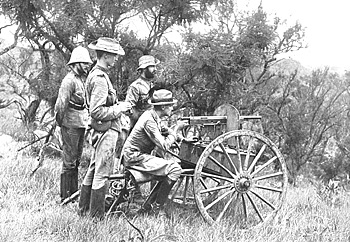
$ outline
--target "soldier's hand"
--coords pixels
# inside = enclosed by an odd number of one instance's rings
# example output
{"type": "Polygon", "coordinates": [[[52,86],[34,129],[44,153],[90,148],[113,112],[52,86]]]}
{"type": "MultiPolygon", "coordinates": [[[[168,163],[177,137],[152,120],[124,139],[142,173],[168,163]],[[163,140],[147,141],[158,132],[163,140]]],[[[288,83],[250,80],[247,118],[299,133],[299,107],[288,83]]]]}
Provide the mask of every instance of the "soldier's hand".
{"type": "Polygon", "coordinates": [[[175,130],[176,129],[178,131],[180,131],[184,128],[189,125],[187,121],[183,120],[178,120],[176,124],[175,130]]]}
{"type": "Polygon", "coordinates": [[[120,102],[119,101],[118,106],[120,109],[120,111],[126,113],[126,112],[130,112],[130,111],[132,108],[131,104],[128,102],[120,102]]]}
{"type": "Polygon", "coordinates": [[[161,134],[166,137],[170,134],[170,132],[168,128],[166,127],[162,127],[161,130],[161,134]]]}

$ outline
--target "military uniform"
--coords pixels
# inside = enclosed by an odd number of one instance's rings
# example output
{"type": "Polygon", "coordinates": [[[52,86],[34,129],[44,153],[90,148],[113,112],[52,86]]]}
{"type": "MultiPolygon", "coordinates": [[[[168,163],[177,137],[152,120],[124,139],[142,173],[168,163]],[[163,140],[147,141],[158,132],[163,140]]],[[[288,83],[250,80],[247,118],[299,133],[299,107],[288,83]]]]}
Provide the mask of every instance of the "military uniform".
{"type": "Polygon", "coordinates": [[[153,82],[142,77],[140,77],[132,83],[129,87],[127,93],[125,101],[130,102],[133,107],[133,113],[131,117],[130,115],[130,129],[132,129],[136,123],[138,119],[144,111],[151,109],[152,106],[148,103],[149,98],[152,96],[151,90],[153,90],[154,84],[153,86],[153,82]]]}
{"type": "MultiPolygon", "coordinates": [[[[102,125],[108,125],[107,130],[103,131],[96,130],[93,126],[91,140],[95,150],[87,172],[83,181],[83,189],[90,191],[84,194],[90,197],[91,195],[90,212],[93,216],[97,213],[100,218],[104,212],[104,197],[108,186],[107,182],[109,177],[113,170],[115,155],[119,133],[122,125],[120,118],[122,114],[120,110],[118,110],[118,102],[116,92],[107,74],[107,70],[96,65],[91,71],[87,79],[87,102],[91,119],[91,123],[98,122],[102,125]]],[[[89,210],[86,207],[81,209],[89,210]]]]}
{"type": "Polygon", "coordinates": [[[151,211],[158,212],[162,211],[170,190],[181,175],[182,171],[180,164],[174,159],[166,159],[152,155],[152,152],[156,147],[164,152],[168,150],[171,146],[178,138],[175,132],[169,129],[170,132],[165,137],[162,133],[161,119],[153,108],[144,112],[141,116],[132,130],[123,147],[123,156],[125,166],[132,169],[152,176],[163,177],[163,179],[156,184],[148,198],[143,204],[140,212],[147,212],[151,211]]]}
{"type": "Polygon", "coordinates": [[[122,126],[120,117],[123,113],[128,111],[131,107],[130,103],[122,102],[118,102],[116,92],[108,76],[108,69],[114,66],[117,56],[126,54],[116,39],[107,37],[101,37],[87,46],[96,51],[97,59],[96,65],[89,73],[86,84],[87,102],[91,119],[90,125],[92,129],[91,142],[94,147],[94,153],[87,172],[84,178],[80,193],[78,215],[86,215],[88,211],[93,218],[99,219],[103,219],[105,211],[105,195],[107,191],[109,177],[112,172],[116,147],[118,143],[118,137],[122,126]]]}
{"type": "Polygon", "coordinates": [[[61,199],[62,201],[78,190],[78,169],[83,149],[85,131],[88,123],[88,112],[86,108],[85,87],[85,78],[82,76],[78,76],[74,71],[70,71],[62,81],[59,91],[58,97],[55,106],[55,115],[57,123],[61,128],[63,147],[63,161],[61,177],[60,192],[61,199]]]}
{"type": "Polygon", "coordinates": [[[156,112],[153,110],[148,110],[142,114],[125,143],[123,148],[124,162],[125,166],[139,171],[148,173],[155,176],[166,176],[171,180],[176,181],[180,176],[182,171],[180,165],[174,160],[166,160],[162,158],[151,155],[151,153],[154,149],[156,147],[164,151],[168,150],[175,141],[177,134],[171,133],[165,137],[162,134],[161,120],[158,116],[156,112]]]}
{"type": "Polygon", "coordinates": [[[85,177],[84,183],[92,184],[93,189],[101,188],[109,175],[110,170],[109,166],[113,164],[113,158],[109,156],[114,155],[116,144],[121,127],[120,120],[121,112],[114,108],[114,104],[118,103],[116,92],[111,83],[106,70],[100,67],[95,67],[88,76],[87,83],[87,89],[88,103],[91,120],[94,120],[102,122],[110,122],[110,127],[105,131],[92,130],[92,143],[96,151],[95,151],[93,160],[96,164],[90,165],[88,173],[85,177]],[[97,169],[99,172],[92,173],[91,169],[97,169]],[[105,138],[109,140],[108,143],[104,143],[105,138]]]}
{"type": "MultiPolygon", "coordinates": [[[[126,141],[123,148],[124,165],[129,168],[131,173],[136,170],[147,175],[157,176],[159,178],[163,177],[156,185],[147,199],[142,206],[141,212],[143,211],[164,212],[163,207],[173,186],[182,173],[181,167],[177,160],[173,159],[166,159],[152,155],[152,152],[156,147],[164,152],[168,151],[174,142],[181,138],[177,133],[181,127],[183,129],[183,124],[176,125],[174,129],[166,128],[166,132],[162,132],[165,127],[162,127],[161,119],[171,115],[172,107],[178,101],[173,98],[171,91],[161,89],[154,92],[148,103],[155,107],[146,111],[141,115],[126,141]]],[[[137,182],[137,178],[134,176],[137,182]]]]}

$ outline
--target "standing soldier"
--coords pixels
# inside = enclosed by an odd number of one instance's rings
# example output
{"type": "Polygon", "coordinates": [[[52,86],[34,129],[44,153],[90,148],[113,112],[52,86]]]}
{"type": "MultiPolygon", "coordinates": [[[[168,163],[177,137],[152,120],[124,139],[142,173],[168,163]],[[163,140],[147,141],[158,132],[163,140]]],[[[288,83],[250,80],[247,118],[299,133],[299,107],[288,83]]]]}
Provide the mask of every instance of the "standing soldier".
{"type": "Polygon", "coordinates": [[[62,171],[60,177],[60,194],[61,202],[78,190],[78,168],[83,149],[84,136],[88,121],[88,112],[86,108],[85,87],[85,82],[90,66],[92,63],[88,50],[81,46],[77,46],[72,52],[68,65],[71,70],[62,81],[55,106],[55,115],[58,126],[61,127],[61,132],[63,144],[63,160],[62,171]]]}
{"type": "Polygon", "coordinates": [[[145,55],[139,58],[139,66],[137,70],[141,72],[140,77],[131,84],[128,89],[125,101],[131,103],[133,110],[132,114],[130,117],[130,131],[136,123],[136,122],[143,112],[149,109],[153,106],[148,103],[149,98],[152,96],[152,91],[154,87],[153,79],[157,70],[157,65],[160,61],[150,55],[145,55]]]}
{"type": "Polygon", "coordinates": [[[122,126],[120,116],[124,113],[128,112],[131,108],[130,102],[118,102],[116,91],[113,87],[108,75],[108,70],[113,67],[119,55],[124,55],[124,51],[115,39],[104,37],[100,37],[97,41],[90,44],[88,47],[96,51],[97,63],[90,72],[87,79],[87,100],[91,122],[92,133],[91,140],[95,150],[89,167],[83,181],[79,203],[79,215],[85,215],[88,211],[93,218],[99,219],[103,219],[105,210],[105,196],[108,186],[108,178],[112,171],[114,163],[115,151],[117,147],[117,142],[122,126]]]}

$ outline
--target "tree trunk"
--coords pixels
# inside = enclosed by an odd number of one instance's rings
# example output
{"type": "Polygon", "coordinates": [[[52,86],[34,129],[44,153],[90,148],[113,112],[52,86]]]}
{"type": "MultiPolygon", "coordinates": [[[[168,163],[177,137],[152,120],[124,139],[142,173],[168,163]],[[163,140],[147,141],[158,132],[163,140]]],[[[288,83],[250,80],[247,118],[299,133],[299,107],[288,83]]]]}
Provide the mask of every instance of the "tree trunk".
{"type": "Polygon", "coordinates": [[[41,99],[36,99],[31,102],[25,112],[25,120],[23,120],[27,126],[35,121],[36,116],[38,108],[39,108],[41,101],[41,99]]]}

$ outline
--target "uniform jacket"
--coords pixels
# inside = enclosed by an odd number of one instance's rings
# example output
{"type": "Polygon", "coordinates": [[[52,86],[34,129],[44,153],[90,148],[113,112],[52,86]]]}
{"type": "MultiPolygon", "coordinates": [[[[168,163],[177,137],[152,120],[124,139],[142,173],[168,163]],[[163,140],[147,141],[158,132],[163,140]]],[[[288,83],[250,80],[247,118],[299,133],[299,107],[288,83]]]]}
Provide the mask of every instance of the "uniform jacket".
{"type": "MultiPolygon", "coordinates": [[[[170,132],[168,136],[163,136],[161,130],[161,120],[155,111],[152,109],[144,112],[139,119],[135,126],[132,130],[125,143],[123,148],[125,152],[134,153],[134,158],[138,154],[151,154],[152,150],[157,147],[164,151],[169,149],[174,142],[175,142],[176,136],[175,132],[170,132]]],[[[134,161],[137,162],[137,160],[134,161]]]]}
{"type": "Polygon", "coordinates": [[[153,83],[149,80],[140,77],[131,84],[128,89],[125,101],[130,102],[133,108],[133,114],[131,118],[135,120],[137,120],[143,112],[152,108],[152,107],[148,102],[149,99],[151,94],[150,91],[153,87],[153,83]]]}
{"type": "Polygon", "coordinates": [[[116,91],[113,87],[111,82],[107,74],[107,69],[97,66],[95,66],[90,72],[87,78],[86,88],[87,94],[87,104],[89,108],[89,114],[91,118],[101,121],[112,121],[112,129],[119,131],[121,126],[120,121],[121,112],[118,112],[113,105],[118,103],[116,91]]]}
{"type": "Polygon", "coordinates": [[[88,123],[88,112],[86,108],[85,85],[85,78],[78,76],[74,71],[70,71],[65,77],[62,81],[59,91],[57,100],[55,106],[55,110],[56,120],[59,126],[63,126],[71,128],[86,128],[88,123]]]}

